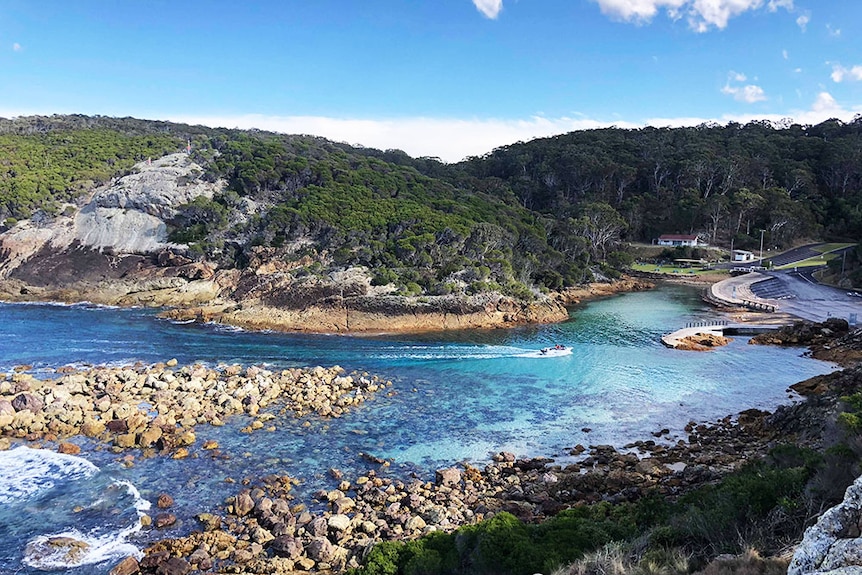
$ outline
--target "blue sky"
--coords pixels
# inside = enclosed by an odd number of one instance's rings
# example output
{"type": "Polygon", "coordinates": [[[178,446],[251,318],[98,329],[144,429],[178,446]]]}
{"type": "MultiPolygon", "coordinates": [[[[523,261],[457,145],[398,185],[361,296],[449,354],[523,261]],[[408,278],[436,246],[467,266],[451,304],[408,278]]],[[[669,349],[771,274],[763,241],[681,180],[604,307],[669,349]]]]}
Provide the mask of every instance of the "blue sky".
{"type": "Polygon", "coordinates": [[[400,148],[415,156],[436,156],[451,162],[517,141],[599,126],[641,127],[788,118],[811,124],[833,117],[849,121],[862,112],[862,0],[271,0],[102,1],[92,0],[0,0],[0,116],[64,113],[101,114],[311,134],[378,148],[400,148]]]}

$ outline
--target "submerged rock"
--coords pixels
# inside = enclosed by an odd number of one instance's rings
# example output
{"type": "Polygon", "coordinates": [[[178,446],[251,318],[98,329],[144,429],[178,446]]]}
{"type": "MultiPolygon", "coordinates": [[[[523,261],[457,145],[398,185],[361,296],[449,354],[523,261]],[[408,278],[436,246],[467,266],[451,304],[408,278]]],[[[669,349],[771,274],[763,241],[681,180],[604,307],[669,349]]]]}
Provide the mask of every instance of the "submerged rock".
{"type": "Polygon", "coordinates": [[[90,546],[87,542],[67,536],[55,536],[53,537],[40,537],[28,543],[24,550],[24,563],[43,571],[76,566],[80,564],[90,546]]]}

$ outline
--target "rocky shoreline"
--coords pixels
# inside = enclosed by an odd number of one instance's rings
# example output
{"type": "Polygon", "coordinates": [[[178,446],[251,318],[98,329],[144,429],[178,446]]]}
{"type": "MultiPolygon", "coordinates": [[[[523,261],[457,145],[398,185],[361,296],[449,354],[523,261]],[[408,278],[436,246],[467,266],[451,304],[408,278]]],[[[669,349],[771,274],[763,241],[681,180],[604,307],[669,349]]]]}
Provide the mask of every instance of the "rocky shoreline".
{"type": "MultiPolygon", "coordinates": [[[[653,289],[656,284],[642,279],[626,277],[613,282],[596,282],[527,301],[492,293],[469,296],[422,296],[406,297],[370,293],[367,285],[354,283],[294,287],[290,302],[274,299],[282,288],[264,297],[253,290],[237,294],[238,299],[226,296],[241,281],[234,270],[217,271],[205,265],[188,262],[172,262],[179,265],[163,267],[148,267],[136,256],[126,256],[121,267],[137,279],[107,279],[73,282],[62,286],[36,285],[8,277],[0,282],[0,301],[15,303],[52,302],[71,304],[83,302],[118,307],[165,307],[164,317],[180,321],[214,322],[252,330],[271,330],[284,332],[362,334],[397,333],[414,333],[468,329],[499,329],[534,324],[557,323],[569,319],[568,306],[621,293],[653,289]]],[[[79,257],[97,258],[101,263],[87,262],[88,267],[104,267],[106,255],[83,252],[79,257]]]]}
{"type": "MultiPolygon", "coordinates": [[[[419,477],[395,479],[384,472],[390,462],[365,455],[372,469],[352,478],[337,469],[329,469],[330,487],[313,495],[316,500],[298,501],[293,491],[295,478],[279,475],[247,480],[217,512],[196,514],[197,530],[184,537],[163,538],[176,518],[172,514],[173,499],[168,493],[159,498],[158,511],[142,520],[159,540],[146,549],[142,558],[128,557],[113,568],[112,575],[143,573],[188,573],[194,570],[228,573],[288,573],[296,571],[339,571],[359,565],[371,546],[381,541],[411,539],[435,531],[450,531],[506,511],[527,522],[540,522],[570,507],[604,501],[615,503],[637,500],[649,492],[672,498],[715,480],[764,454],[777,443],[818,446],[824,422],[834,410],[837,400],[826,392],[860,378],[854,371],[818,378],[822,400],[781,406],[772,414],[752,409],[711,423],[690,422],[685,439],[671,438],[667,430],[656,430],[653,438],[615,447],[610,445],[571,446],[574,462],[562,466],[547,458],[522,459],[503,451],[482,469],[466,463],[438,470],[433,481],[419,477]]],[[[135,448],[150,456],[184,458],[203,425],[218,425],[231,415],[243,413],[254,418],[245,432],[268,427],[273,417],[261,409],[279,407],[298,416],[313,412],[322,417],[336,417],[388,386],[387,382],[366,374],[346,374],[338,367],[272,371],[252,366],[177,366],[173,360],[158,365],[121,368],[60,369],[54,379],[38,380],[24,366],[0,378],[0,448],[9,448],[10,438],[27,440],[36,445],[55,444],[60,452],[77,453],[76,445],[62,440],[78,434],[96,438],[119,454],[135,448]]],[[[73,553],[81,541],[53,541],[73,553]]],[[[825,336],[823,328],[803,328],[825,336]]],[[[853,339],[834,331],[835,338],[853,339]]],[[[205,442],[203,450],[219,447],[205,442]]]]}

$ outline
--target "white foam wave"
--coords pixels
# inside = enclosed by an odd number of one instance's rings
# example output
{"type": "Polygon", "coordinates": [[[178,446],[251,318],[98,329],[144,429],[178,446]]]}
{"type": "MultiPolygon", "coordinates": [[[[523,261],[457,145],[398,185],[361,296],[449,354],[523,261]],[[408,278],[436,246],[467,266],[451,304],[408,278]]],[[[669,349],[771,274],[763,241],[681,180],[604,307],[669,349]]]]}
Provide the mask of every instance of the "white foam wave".
{"type": "MultiPolygon", "coordinates": [[[[125,480],[114,480],[109,487],[124,489],[132,499],[131,507],[135,509],[137,516],[129,525],[116,531],[99,535],[95,530],[86,534],[76,529],[72,529],[58,533],[38,536],[30,540],[25,547],[23,563],[32,568],[42,570],[59,570],[116,560],[129,556],[134,556],[139,559],[143,556],[140,549],[128,542],[128,538],[142,530],[142,517],[151,506],[150,502],[142,497],[138,489],[131,483],[125,480]]],[[[105,501],[100,498],[92,506],[96,506],[105,501]]]]}
{"type": "Polygon", "coordinates": [[[24,446],[0,452],[0,504],[7,504],[22,500],[40,492],[52,489],[58,481],[76,480],[90,477],[100,470],[97,466],[83,458],[42,449],[32,449],[24,446]]]}
{"type": "Polygon", "coordinates": [[[136,523],[118,532],[100,536],[84,534],[75,529],[55,534],[38,536],[30,540],[25,547],[23,563],[27,566],[35,569],[47,571],[61,570],[120,559],[129,556],[141,558],[143,554],[137,547],[125,539],[141,529],[140,519],[136,523]],[[66,539],[74,541],[74,544],[56,544],[66,539]]]}
{"type": "Polygon", "coordinates": [[[151,503],[142,497],[139,491],[131,482],[124,480],[116,480],[113,485],[125,487],[130,495],[135,499],[133,505],[139,515],[139,516],[151,508],[151,503]]]}
{"type": "Polygon", "coordinates": [[[211,321],[204,324],[208,326],[219,332],[236,333],[245,331],[243,328],[236,326],[211,321]]]}

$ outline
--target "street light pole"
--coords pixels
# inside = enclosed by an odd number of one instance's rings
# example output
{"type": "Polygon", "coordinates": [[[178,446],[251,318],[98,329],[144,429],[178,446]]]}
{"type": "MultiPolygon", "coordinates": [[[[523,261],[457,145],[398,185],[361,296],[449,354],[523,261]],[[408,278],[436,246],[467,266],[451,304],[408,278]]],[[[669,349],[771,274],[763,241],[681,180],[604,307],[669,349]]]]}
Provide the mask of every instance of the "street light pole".
{"type": "Polygon", "coordinates": [[[761,230],[760,249],[760,260],[759,265],[763,267],[763,244],[764,234],[765,230],[763,229],[761,230]]]}

